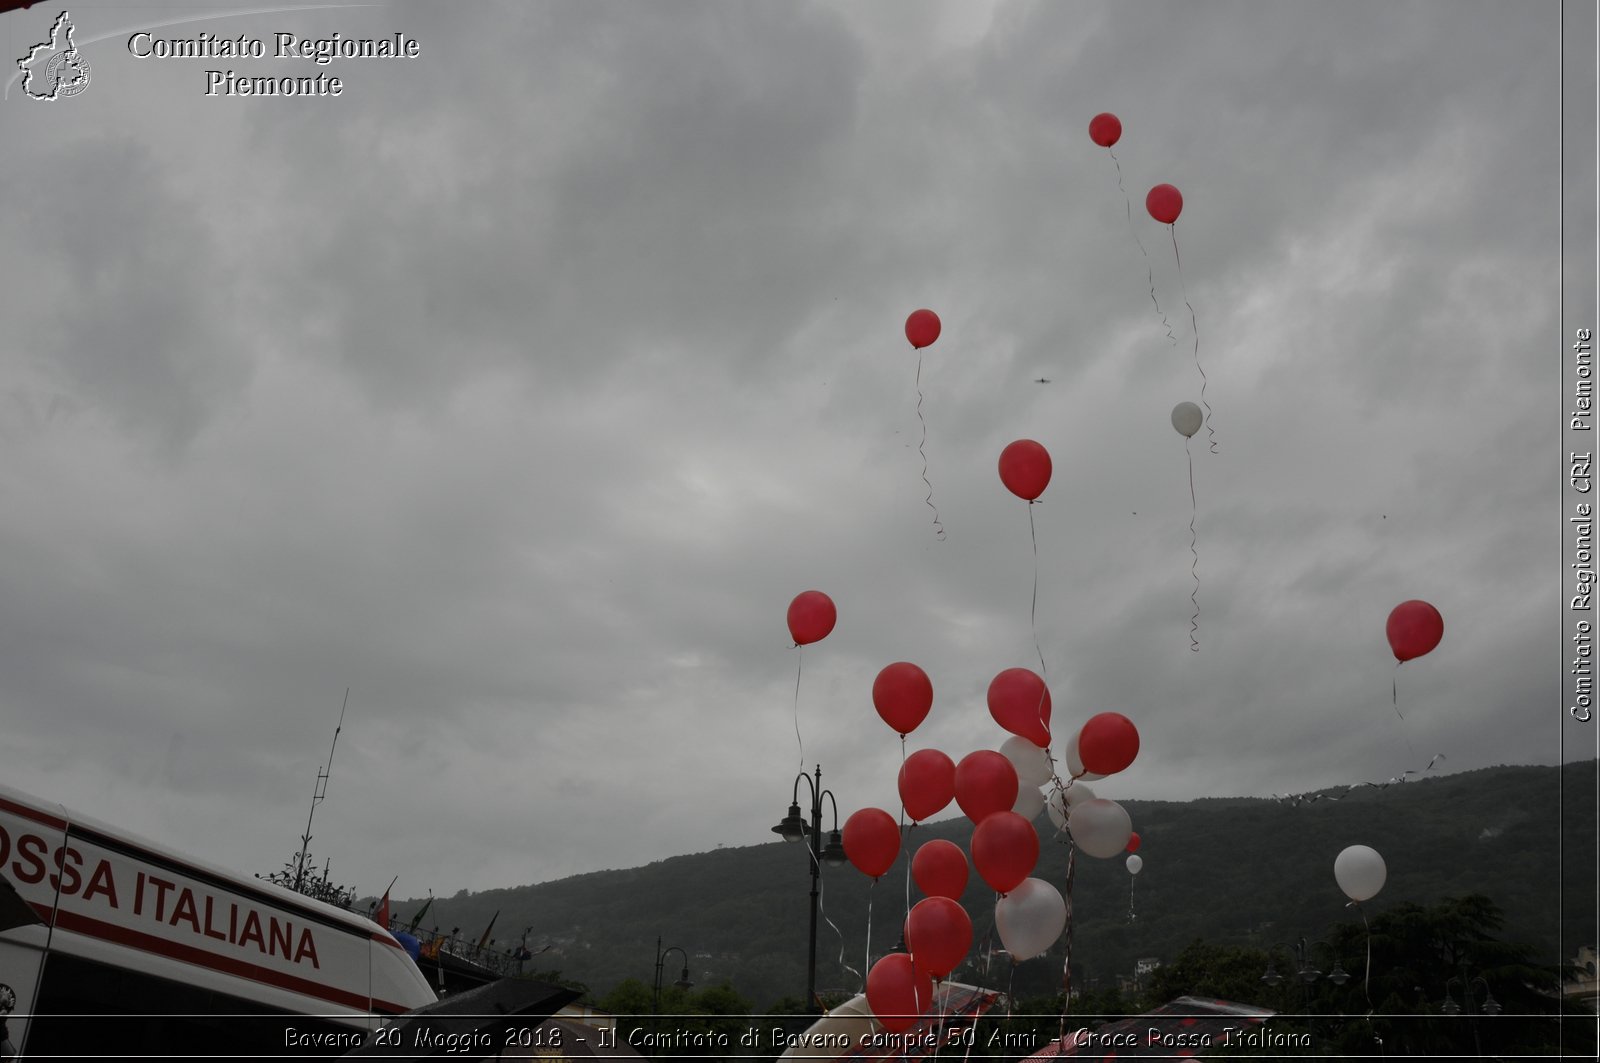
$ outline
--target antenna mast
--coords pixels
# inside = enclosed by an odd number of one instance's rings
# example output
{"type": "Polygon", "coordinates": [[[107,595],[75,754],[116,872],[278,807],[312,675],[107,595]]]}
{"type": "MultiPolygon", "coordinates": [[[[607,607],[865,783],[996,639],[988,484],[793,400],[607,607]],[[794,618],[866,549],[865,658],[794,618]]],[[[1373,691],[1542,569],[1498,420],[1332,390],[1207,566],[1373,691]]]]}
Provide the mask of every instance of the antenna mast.
{"type": "Polygon", "coordinates": [[[347,687],[339,719],[330,749],[327,765],[319,771],[311,803],[305,832],[302,836],[302,847],[297,856],[297,865],[293,888],[300,892],[304,880],[305,864],[309,854],[309,843],[312,837],[311,826],[317,804],[324,800],[333,757],[348,702],[349,688],[347,687]]]}

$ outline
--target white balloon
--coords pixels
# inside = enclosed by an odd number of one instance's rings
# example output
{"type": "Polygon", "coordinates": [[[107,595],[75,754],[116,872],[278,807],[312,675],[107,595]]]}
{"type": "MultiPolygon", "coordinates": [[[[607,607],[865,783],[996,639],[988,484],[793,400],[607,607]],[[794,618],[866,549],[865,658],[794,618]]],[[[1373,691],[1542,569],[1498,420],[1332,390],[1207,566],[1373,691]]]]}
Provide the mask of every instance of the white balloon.
{"type": "Polygon", "coordinates": [[[1020,786],[1017,799],[1012,810],[1031,823],[1044,809],[1045,805],[1045,795],[1041,790],[1033,786],[1020,786]]]}
{"type": "Polygon", "coordinates": [[[1066,907],[1061,894],[1054,886],[1040,879],[1029,877],[996,903],[995,923],[1003,944],[1013,960],[1022,961],[1042,955],[1059,939],[1065,927],[1066,907]]]}
{"type": "Polygon", "coordinates": [[[1058,830],[1066,830],[1071,807],[1079,803],[1095,799],[1095,794],[1089,786],[1082,782],[1073,782],[1064,789],[1052,789],[1046,804],[1046,809],[1052,822],[1058,830]]]}
{"type": "Polygon", "coordinates": [[[1106,777],[1103,775],[1086,772],[1078,751],[1078,745],[1079,731],[1073,731],[1066,740],[1065,753],[1066,759],[1072,778],[1084,780],[1099,780],[1106,777]]]}
{"type": "Polygon", "coordinates": [[[1334,864],[1335,878],[1342,891],[1355,902],[1365,901],[1376,895],[1386,882],[1386,866],[1380,854],[1371,847],[1363,845],[1352,845],[1343,850],[1337,857],[1334,864]]]}
{"type": "Polygon", "coordinates": [[[1021,787],[1039,787],[1048,782],[1052,774],[1051,766],[1046,751],[1026,738],[1019,736],[1012,736],[1003,743],[999,751],[1014,765],[1021,787]]]}
{"type": "Polygon", "coordinates": [[[1046,802],[1046,810],[1051,821],[1059,832],[1066,829],[1069,805],[1065,798],[1065,794],[1060,788],[1051,790],[1046,802]]]}
{"type": "Polygon", "coordinates": [[[1131,854],[1127,857],[1126,864],[1127,869],[1132,875],[1137,875],[1142,868],[1143,864],[1142,858],[1136,854],[1131,854]]]}
{"type": "Polygon", "coordinates": [[[1202,414],[1200,408],[1192,402],[1185,401],[1178,404],[1172,409],[1171,420],[1175,429],[1186,438],[1193,437],[1202,425],[1202,414]]]}
{"type": "Polygon", "coordinates": [[[1089,855],[1101,858],[1111,858],[1124,851],[1132,833],[1131,816],[1115,801],[1097,798],[1072,805],[1068,819],[1068,827],[1077,846],[1089,855]]]}

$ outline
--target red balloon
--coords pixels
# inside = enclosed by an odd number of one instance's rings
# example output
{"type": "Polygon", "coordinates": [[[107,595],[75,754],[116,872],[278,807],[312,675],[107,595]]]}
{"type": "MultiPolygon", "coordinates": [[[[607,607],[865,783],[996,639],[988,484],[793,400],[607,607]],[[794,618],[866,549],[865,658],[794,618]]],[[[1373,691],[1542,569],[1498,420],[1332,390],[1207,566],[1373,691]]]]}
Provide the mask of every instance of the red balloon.
{"type": "Polygon", "coordinates": [[[873,879],[877,879],[892,867],[900,851],[900,832],[895,820],[885,811],[875,808],[864,808],[852,814],[844,824],[842,841],[847,857],[856,868],[873,879]]]}
{"type": "Polygon", "coordinates": [[[883,957],[870,968],[866,982],[866,994],[868,1005],[878,1023],[891,1033],[902,1032],[912,1027],[931,1006],[933,999],[933,989],[931,977],[915,965],[911,956],[905,953],[892,953],[883,957]]]}
{"type": "Polygon", "coordinates": [[[1409,600],[1395,607],[1387,620],[1387,637],[1397,661],[1402,662],[1427,654],[1435,648],[1443,637],[1443,617],[1436,608],[1427,602],[1419,600],[1409,600]]]}
{"type": "Polygon", "coordinates": [[[1002,728],[1044,749],[1050,745],[1051,698],[1043,678],[1026,668],[1010,668],[997,674],[988,688],[988,705],[992,716],[1002,728]]]}
{"type": "Polygon", "coordinates": [[[1013,811],[993,813],[975,827],[971,841],[972,861],[982,878],[998,893],[1006,894],[1022,883],[1034,871],[1039,855],[1039,840],[1033,825],[1021,815],[1013,811]]]}
{"type": "Polygon", "coordinates": [[[1141,840],[1140,835],[1136,832],[1132,832],[1126,847],[1126,851],[1130,853],[1137,852],[1141,844],[1141,840]]]}
{"type": "Polygon", "coordinates": [[[966,856],[958,845],[945,839],[934,839],[923,844],[914,855],[912,862],[912,877],[925,895],[945,897],[959,902],[969,878],[969,866],[966,856]]]}
{"type": "Polygon", "coordinates": [[[898,776],[898,788],[906,814],[914,822],[925,821],[945,808],[955,796],[955,763],[944,753],[934,748],[916,751],[906,758],[898,776]]]}
{"type": "Polygon", "coordinates": [[[1088,772],[1103,775],[1111,775],[1128,767],[1136,757],[1140,744],[1139,735],[1133,723],[1126,716],[1108,711],[1091,717],[1080,730],[1078,745],[1079,757],[1088,772]]]}
{"type": "Polygon", "coordinates": [[[963,961],[971,944],[972,928],[970,917],[959,903],[947,897],[928,897],[917,903],[908,913],[905,924],[905,939],[915,965],[936,979],[943,979],[963,961]]]}
{"type": "Polygon", "coordinates": [[[1052,465],[1049,454],[1042,445],[1032,440],[1014,441],[1003,450],[999,460],[999,474],[1004,485],[1013,493],[1026,500],[1033,501],[1043,493],[1051,477],[1052,465]]]}
{"type": "Polygon", "coordinates": [[[1147,210],[1155,220],[1164,224],[1174,224],[1183,208],[1183,197],[1175,186],[1168,184],[1160,184],[1153,187],[1147,195],[1147,210]]]}
{"type": "Polygon", "coordinates": [[[1095,116],[1089,124],[1089,133],[1093,142],[1100,146],[1109,148],[1120,139],[1122,128],[1121,121],[1112,113],[1102,113],[1095,116]]]}
{"type": "Polygon", "coordinates": [[[880,717],[895,731],[903,737],[920,725],[931,709],[933,694],[931,680],[921,668],[909,662],[896,662],[883,668],[874,681],[872,692],[873,702],[880,717]]]}
{"type": "Polygon", "coordinates": [[[979,750],[968,754],[956,765],[954,776],[955,800],[974,825],[980,823],[989,815],[1002,811],[1010,811],[1015,804],[1019,790],[1019,783],[1015,768],[1003,754],[990,750],[979,750]]]}
{"type": "Polygon", "coordinates": [[[788,608],[787,619],[789,629],[796,645],[805,645],[819,641],[827,636],[835,626],[837,615],[833,601],[823,592],[812,590],[803,592],[795,597],[788,608]]]}
{"type": "Polygon", "coordinates": [[[937,315],[930,309],[920,309],[913,312],[908,318],[905,324],[905,333],[912,346],[919,349],[931,345],[939,337],[941,330],[941,322],[937,315]]]}

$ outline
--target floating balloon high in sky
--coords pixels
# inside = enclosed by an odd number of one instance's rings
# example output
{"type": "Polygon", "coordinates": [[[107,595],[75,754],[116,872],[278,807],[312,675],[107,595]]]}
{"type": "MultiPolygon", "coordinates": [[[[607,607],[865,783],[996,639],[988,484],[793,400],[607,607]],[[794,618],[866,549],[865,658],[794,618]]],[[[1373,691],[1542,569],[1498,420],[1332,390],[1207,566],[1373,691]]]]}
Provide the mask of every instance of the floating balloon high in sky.
{"type": "Polygon", "coordinates": [[[1121,138],[1122,126],[1117,116],[1108,112],[1104,112],[1095,116],[1089,123],[1089,133],[1092,140],[1099,146],[1110,148],[1121,138]]]}
{"type": "Polygon", "coordinates": [[[1171,418],[1173,426],[1185,439],[1185,450],[1188,463],[1189,486],[1191,495],[1191,519],[1190,523],[1192,560],[1191,571],[1195,586],[1192,591],[1191,598],[1194,609],[1191,619],[1191,651],[1198,652],[1199,646],[1197,637],[1199,609],[1197,596],[1199,585],[1195,524],[1197,513],[1195,497],[1192,453],[1188,441],[1200,429],[1202,422],[1202,412],[1194,403],[1185,401],[1178,404],[1172,409],[1171,418]]]}
{"type": "Polygon", "coordinates": [[[1157,221],[1169,226],[1180,283],[1186,306],[1189,310],[1194,338],[1194,358],[1196,367],[1201,379],[1201,405],[1205,407],[1206,416],[1205,421],[1210,439],[1210,451],[1217,452],[1214,429],[1211,428],[1211,409],[1205,398],[1207,379],[1199,359],[1199,344],[1197,318],[1192,303],[1188,300],[1176,235],[1175,224],[1184,206],[1182,193],[1172,184],[1158,184],[1150,189],[1146,201],[1147,212],[1157,221]]]}
{"type": "Polygon", "coordinates": [[[932,345],[939,337],[942,326],[940,319],[931,309],[919,309],[910,314],[905,325],[905,332],[908,340],[915,350],[932,345]]]}
{"type": "Polygon", "coordinates": [[[809,589],[796,596],[790,603],[787,613],[788,628],[797,650],[797,667],[794,702],[795,731],[800,752],[800,764],[804,768],[804,754],[799,722],[798,706],[803,655],[801,651],[805,645],[819,641],[831,633],[836,623],[837,615],[834,603],[824,592],[809,589]]]}
{"type": "Polygon", "coordinates": [[[1175,348],[1177,341],[1167,317],[1160,307],[1155,286],[1151,261],[1134,224],[1130,198],[1124,185],[1120,162],[1111,147],[1121,139],[1122,125],[1116,115],[1107,112],[1094,116],[1089,125],[1090,138],[1096,144],[1107,149],[1108,154],[1114,163],[1118,189],[1124,196],[1126,216],[1130,233],[1146,264],[1148,288],[1153,305],[1169,341],[1175,348]]]}
{"type": "MultiPolygon", "coordinates": [[[[1391,611],[1386,624],[1386,634],[1396,661],[1396,674],[1401,663],[1429,654],[1441,642],[1443,631],[1443,617],[1434,606],[1423,600],[1409,600],[1398,605],[1391,611]]],[[[1392,696],[1397,715],[1403,716],[1398,710],[1397,675],[1392,684],[1392,696]]]]}
{"type": "Polygon", "coordinates": [[[836,608],[830,597],[819,590],[804,591],[793,599],[787,612],[787,623],[795,645],[802,646],[819,641],[832,632],[837,618],[836,608]]]}
{"type": "Polygon", "coordinates": [[[1146,202],[1147,210],[1154,219],[1163,224],[1171,225],[1175,223],[1183,209],[1183,199],[1180,191],[1172,184],[1158,184],[1149,191],[1146,202]]]}
{"type": "Polygon", "coordinates": [[[1439,611],[1430,603],[1420,600],[1410,600],[1397,605],[1391,612],[1386,623],[1386,635],[1398,664],[1427,654],[1439,645],[1443,632],[1443,619],[1439,611]]]}
{"type": "MultiPolygon", "coordinates": [[[[1052,474],[1052,463],[1048,450],[1032,439],[1020,439],[1006,446],[1000,456],[998,466],[1000,478],[1009,491],[1029,502],[1028,514],[1033,555],[1033,587],[1030,611],[1030,624],[1042,673],[1048,675],[1037,631],[1038,574],[1039,570],[1037,536],[1033,518],[1033,505],[1048,485],[1052,474]]],[[[1041,725],[1044,729],[1042,742],[1036,736],[1037,732],[1024,735],[1042,746],[1048,746],[1048,715],[1047,694],[1042,694],[1039,706],[1041,725]]],[[[991,687],[991,710],[994,705],[991,687]]]]}
{"type": "Polygon", "coordinates": [[[1049,453],[1041,444],[1029,439],[1022,439],[1009,444],[1001,453],[998,464],[1000,478],[1005,487],[1014,494],[1031,503],[1038,499],[1049,483],[1052,473],[1052,464],[1049,453]]]}
{"type": "Polygon", "coordinates": [[[919,455],[922,459],[922,477],[927,488],[925,502],[932,512],[936,539],[943,541],[944,532],[937,509],[932,500],[932,488],[928,473],[926,450],[927,428],[922,412],[923,394],[920,389],[920,376],[922,365],[921,350],[935,342],[941,333],[942,327],[940,320],[933,310],[923,308],[912,312],[905,322],[905,333],[908,341],[918,353],[915,383],[917,399],[916,410],[921,428],[921,438],[919,442],[919,455]]]}

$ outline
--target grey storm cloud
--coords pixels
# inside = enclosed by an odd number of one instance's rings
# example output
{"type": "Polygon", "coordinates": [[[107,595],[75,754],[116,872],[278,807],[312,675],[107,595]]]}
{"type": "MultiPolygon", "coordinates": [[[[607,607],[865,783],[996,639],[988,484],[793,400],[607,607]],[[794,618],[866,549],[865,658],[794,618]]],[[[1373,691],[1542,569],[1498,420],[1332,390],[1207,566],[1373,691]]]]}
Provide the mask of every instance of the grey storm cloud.
{"type": "MultiPolygon", "coordinates": [[[[935,713],[908,741],[959,755],[1003,740],[983,701],[996,671],[1047,662],[1060,739],[1094,711],[1124,711],[1145,736],[1141,758],[1101,794],[1139,799],[1273,793],[1390,777],[1446,753],[1441,770],[1559,759],[1549,464],[1558,370],[1530,353],[1558,329],[1559,7],[1498,2],[1162,3],[535,2],[230,11],[158,32],[415,37],[417,60],[135,60],[112,34],[141,15],[75,9],[94,81],[68,101],[4,103],[7,261],[0,271],[0,699],[7,711],[8,783],[248,871],[269,871],[292,853],[346,687],[351,701],[312,849],[357,888],[441,893],[514,884],[769,838],[795,770],[820,761],[843,806],[894,805],[900,743],[872,712],[871,678],[892,660],[920,661],[935,680],[935,713]],[[1382,631],[1390,608],[1414,596],[1440,605],[1447,633],[1437,653],[1396,670],[1382,631]],[[204,70],[220,64],[248,77],[337,74],[339,98],[206,98],[204,70]],[[1017,437],[1048,446],[1055,478],[1033,512],[998,483],[996,456],[1017,437]],[[827,641],[796,651],[782,623],[789,599],[812,587],[834,596],[841,620],[827,641]],[[1184,444],[1167,419],[1175,402],[1200,400],[1199,360],[1215,428],[1184,444]],[[1185,212],[1170,232],[1143,212],[1153,183],[1181,187],[1185,212]],[[901,323],[924,305],[943,318],[939,342],[915,353],[901,323]],[[1114,157],[1088,140],[1088,119],[1109,109],[1125,123],[1114,157]]],[[[3,15],[15,41],[45,20],[33,10],[3,15]]]]}

